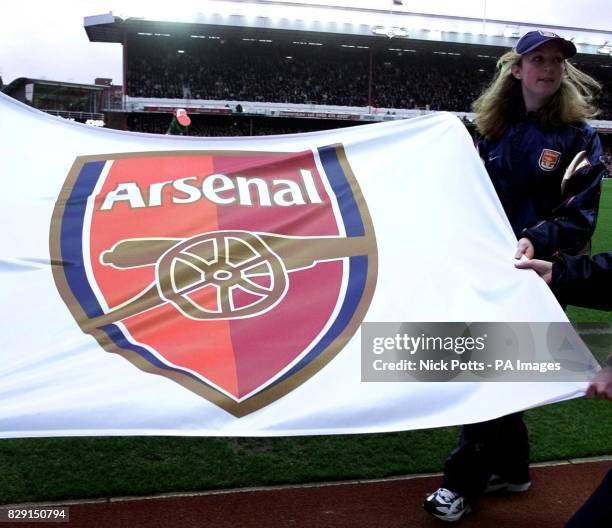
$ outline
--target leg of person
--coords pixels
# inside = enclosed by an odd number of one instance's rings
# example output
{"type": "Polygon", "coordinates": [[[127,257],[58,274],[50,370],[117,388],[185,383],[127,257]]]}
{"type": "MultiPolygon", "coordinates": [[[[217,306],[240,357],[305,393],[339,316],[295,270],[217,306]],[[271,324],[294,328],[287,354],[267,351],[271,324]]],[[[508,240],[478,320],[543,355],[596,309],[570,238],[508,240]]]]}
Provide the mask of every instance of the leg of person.
{"type": "Polygon", "coordinates": [[[526,491],[530,488],[531,482],[529,467],[530,460],[529,455],[529,444],[528,431],[523,419],[523,413],[519,412],[501,418],[498,437],[494,449],[492,467],[493,475],[486,488],[486,492],[500,491],[521,492],[526,491]]]}
{"type": "Polygon", "coordinates": [[[456,521],[470,511],[484,491],[491,474],[492,454],[501,424],[502,418],[479,423],[464,425],[461,430],[459,446],[453,451],[445,463],[443,483],[441,487],[426,498],[423,505],[424,509],[429,513],[445,521],[456,521]]]}
{"type": "Polygon", "coordinates": [[[608,528],[612,527],[612,469],[608,472],[599,486],[567,523],[565,528],[608,528]]]}

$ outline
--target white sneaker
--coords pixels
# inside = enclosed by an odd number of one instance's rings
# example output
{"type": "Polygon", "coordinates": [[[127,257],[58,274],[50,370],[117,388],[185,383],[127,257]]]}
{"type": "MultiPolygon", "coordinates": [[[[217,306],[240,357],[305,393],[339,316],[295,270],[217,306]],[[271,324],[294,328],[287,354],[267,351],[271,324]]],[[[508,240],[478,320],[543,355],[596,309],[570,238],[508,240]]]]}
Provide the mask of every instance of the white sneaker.
{"type": "Polygon", "coordinates": [[[464,514],[469,513],[471,509],[465,498],[457,493],[445,488],[439,488],[424,500],[423,507],[427,512],[444,521],[452,522],[460,519],[464,514]]]}

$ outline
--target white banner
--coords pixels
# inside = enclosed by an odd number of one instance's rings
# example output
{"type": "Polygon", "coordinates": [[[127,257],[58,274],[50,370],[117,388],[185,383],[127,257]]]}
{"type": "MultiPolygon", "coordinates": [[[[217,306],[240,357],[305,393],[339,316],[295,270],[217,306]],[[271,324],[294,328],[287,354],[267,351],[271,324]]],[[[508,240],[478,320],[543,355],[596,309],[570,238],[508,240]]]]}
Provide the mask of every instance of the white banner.
{"type": "Polygon", "coordinates": [[[0,437],[96,435],[289,435],[379,432],[434,427],[478,421],[581,394],[584,383],[501,383],[361,382],[359,324],[366,322],[433,321],[567,321],[564,314],[543,282],[532,273],[513,269],[516,241],[488,177],[462,124],[450,113],[301,135],[239,138],[211,138],[158,136],[92,128],[45,115],[0,95],[0,217],[3,228],[0,253],[1,331],[0,338],[0,437]]]}

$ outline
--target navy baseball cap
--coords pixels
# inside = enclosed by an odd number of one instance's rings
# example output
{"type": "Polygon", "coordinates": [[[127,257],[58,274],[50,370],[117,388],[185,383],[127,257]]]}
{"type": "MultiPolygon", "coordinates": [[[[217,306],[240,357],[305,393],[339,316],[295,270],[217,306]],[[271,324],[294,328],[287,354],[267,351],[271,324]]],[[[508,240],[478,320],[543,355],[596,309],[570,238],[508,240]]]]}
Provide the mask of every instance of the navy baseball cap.
{"type": "Polygon", "coordinates": [[[567,40],[552,32],[539,30],[528,32],[520,38],[515,47],[516,53],[522,55],[533,51],[545,43],[553,41],[558,41],[561,45],[564,55],[566,59],[574,56],[577,52],[575,45],[571,41],[567,40]]]}

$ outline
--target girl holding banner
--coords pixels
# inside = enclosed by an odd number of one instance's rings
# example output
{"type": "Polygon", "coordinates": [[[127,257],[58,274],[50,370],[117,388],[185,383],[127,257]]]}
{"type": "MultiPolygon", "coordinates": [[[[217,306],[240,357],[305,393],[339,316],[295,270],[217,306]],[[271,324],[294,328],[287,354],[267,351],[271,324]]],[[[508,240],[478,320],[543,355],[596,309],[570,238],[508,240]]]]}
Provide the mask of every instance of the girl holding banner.
{"type": "MultiPolygon", "coordinates": [[[[579,253],[588,245],[595,227],[602,178],[605,171],[600,141],[594,130],[586,121],[597,113],[591,103],[593,90],[600,87],[596,81],[566,61],[577,53],[574,44],[553,33],[534,30],[525,34],[513,49],[499,59],[495,78],[474,104],[477,128],[483,138],[477,147],[518,240],[515,258],[549,258],[561,251],[572,254],[579,253]]],[[[446,460],[443,484],[424,501],[425,510],[444,521],[456,521],[471,510],[485,491],[525,492],[530,486],[528,433],[520,412],[489,421],[462,426],[459,445],[446,460]]]]}

